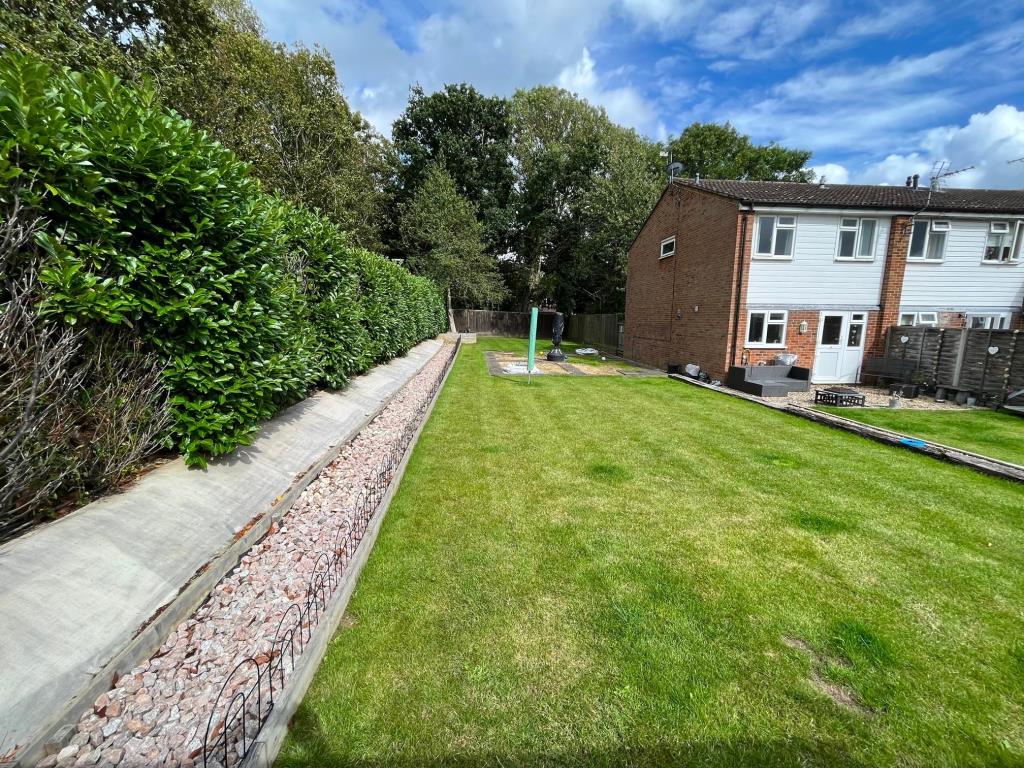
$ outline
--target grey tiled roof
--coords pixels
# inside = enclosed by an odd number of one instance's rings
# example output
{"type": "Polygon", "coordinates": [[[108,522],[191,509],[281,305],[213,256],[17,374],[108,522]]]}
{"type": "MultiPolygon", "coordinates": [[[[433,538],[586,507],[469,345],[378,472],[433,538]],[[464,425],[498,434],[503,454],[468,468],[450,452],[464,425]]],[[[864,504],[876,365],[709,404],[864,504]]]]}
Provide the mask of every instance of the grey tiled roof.
{"type": "Polygon", "coordinates": [[[945,188],[929,195],[928,186],[920,187],[838,184],[829,184],[765,181],[746,181],[702,179],[698,182],[691,179],[675,179],[674,184],[699,188],[747,203],[801,207],[888,209],[915,212],[923,208],[929,212],[969,212],[1011,214],[1024,214],[1024,190],[945,188]]]}

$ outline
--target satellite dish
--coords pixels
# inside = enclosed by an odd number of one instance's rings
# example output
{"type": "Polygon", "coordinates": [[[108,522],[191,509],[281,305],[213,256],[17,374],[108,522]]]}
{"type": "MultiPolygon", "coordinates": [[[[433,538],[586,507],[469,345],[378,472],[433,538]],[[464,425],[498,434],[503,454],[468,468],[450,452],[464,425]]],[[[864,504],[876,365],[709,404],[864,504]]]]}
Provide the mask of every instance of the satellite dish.
{"type": "Polygon", "coordinates": [[[683,164],[677,161],[668,165],[668,173],[670,178],[678,177],[682,175],[683,168],[683,164]]]}

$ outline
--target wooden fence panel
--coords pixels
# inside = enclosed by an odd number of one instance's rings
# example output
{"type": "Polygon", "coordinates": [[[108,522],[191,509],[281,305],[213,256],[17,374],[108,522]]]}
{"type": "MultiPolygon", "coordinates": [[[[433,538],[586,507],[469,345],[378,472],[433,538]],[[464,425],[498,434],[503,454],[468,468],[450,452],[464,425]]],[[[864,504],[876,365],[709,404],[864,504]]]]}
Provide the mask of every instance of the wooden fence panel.
{"type": "Polygon", "coordinates": [[[621,316],[617,314],[579,314],[570,316],[566,326],[566,338],[578,343],[593,346],[601,349],[619,351],[622,343],[620,335],[622,324],[621,316]]]}
{"type": "MultiPolygon", "coordinates": [[[[526,338],[529,334],[530,313],[468,309],[460,309],[453,312],[457,332],[526,338]]],[[[553,325],[553,313],[540,313],[538,320],[538,339],[551,339],[553,325]]]]}
{"type": "Polygon", "coordinates": [[[968,391],[1000,398],[1009,390],[1024,388],[1024,334],[1018,331],[1000,330],[895,326],[888,329],[885,347],[885,356],[890,359],[915,361],[919,380],[925,383],[968,391]]]}
{"type": "Polygon", "coordinates": [[[971,329],[968,333],[968,338],[959,383],[960,387],[980,394],[1002,395],[1008,384],[1007,376],[1016,341],[1017,333],[1013,331],[1001,330],[971,329]]]}

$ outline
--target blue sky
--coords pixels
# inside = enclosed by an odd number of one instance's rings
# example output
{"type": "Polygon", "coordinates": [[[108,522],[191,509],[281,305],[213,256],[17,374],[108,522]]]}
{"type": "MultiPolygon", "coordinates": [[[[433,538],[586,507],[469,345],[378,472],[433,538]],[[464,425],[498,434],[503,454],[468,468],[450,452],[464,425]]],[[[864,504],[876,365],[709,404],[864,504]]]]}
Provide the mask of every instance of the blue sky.
{"type": "Polygon", "coordinates": [[[411,83],[432,91],[448,82],[469,82],[485,93],[503,95],[538,84],[559,84],[604,107],[613,119],[657,140],[678,133],[692,121],[729,121],[759,142],[773,140],[814,151],[811,164],[833,182],[900,183],[915,171],[927,178],[936,159],[975,168],[951,181],[954,186],[1024,187],[1024,163],[1006,164],[1024,154],[1024,0],[996,4],[918,0],[885,3],[815,0],[728,2],[717,0],[454,0],[430,3],[413,0],[252,0],[273,40],[323,45],[333,56],[348,100],[385,134],[405,103],[411,83]]]}

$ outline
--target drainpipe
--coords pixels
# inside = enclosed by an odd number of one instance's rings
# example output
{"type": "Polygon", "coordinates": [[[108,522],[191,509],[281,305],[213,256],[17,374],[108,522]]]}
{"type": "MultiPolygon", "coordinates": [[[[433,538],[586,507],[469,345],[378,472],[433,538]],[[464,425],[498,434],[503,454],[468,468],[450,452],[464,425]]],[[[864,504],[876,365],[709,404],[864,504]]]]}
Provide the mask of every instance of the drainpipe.
{"type": "Polygon", "coordinates": [[[734,304],[734,325],[730,365],[736,365],[737,355],[739,351],[739,334],[743,281],[745,262],[745,254],[746,238],[749,214],[753,211],[752,204],[748,203],[747,209],[742,211],[742,216],[740,238],[739,271],[738,271],[736,292],[734,304]]]}

